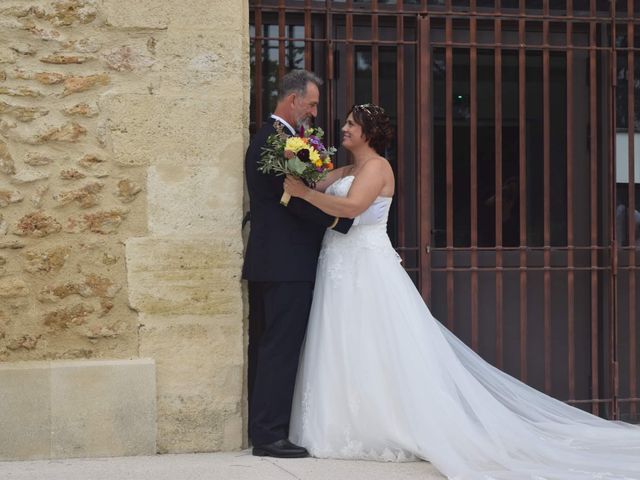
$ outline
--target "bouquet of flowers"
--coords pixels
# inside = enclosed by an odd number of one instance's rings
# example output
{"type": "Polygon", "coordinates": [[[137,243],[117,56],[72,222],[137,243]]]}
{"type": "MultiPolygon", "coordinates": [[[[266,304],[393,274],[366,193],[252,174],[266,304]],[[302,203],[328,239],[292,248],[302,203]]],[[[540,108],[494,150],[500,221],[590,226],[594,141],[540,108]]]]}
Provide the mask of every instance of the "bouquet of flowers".
{"type": "MultiPolygon", "coordinates": [[[[312,187],[326,176],[328,172],[334,168],[331,158],[336,152],[336,147],[325,147],[321,140],[324,135],[323,129],[317,128],[307,128],[301,127],[300,132],[296,135],[291,136],[286,133],[282,124],[276,121],[274,125],[276,133],[269,136],[263,149],[259,163],[258,170],[264,173],[274,173],[278,175],[292,175],[300,178],[308,185],[312,187]]],[[[280,200],[281,205],[287,206],[291,196],[284,192],[280,200]]]]}

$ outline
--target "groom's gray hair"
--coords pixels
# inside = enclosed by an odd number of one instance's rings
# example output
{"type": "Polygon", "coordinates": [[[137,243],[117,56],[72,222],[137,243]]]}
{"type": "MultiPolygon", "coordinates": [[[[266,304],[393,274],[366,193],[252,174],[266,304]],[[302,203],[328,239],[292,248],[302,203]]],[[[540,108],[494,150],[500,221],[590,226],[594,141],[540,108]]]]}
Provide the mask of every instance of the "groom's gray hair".
{"type": "Polygon", "coordinates": [[[278,91],[278,101],[282,100],[292,93],[298,94],[302,96],[306,94],[307,86],[309,82],[314,83],[319,88],[323,82],[317,75],[305,70],[292,70],[281,79],[278,91]]]}

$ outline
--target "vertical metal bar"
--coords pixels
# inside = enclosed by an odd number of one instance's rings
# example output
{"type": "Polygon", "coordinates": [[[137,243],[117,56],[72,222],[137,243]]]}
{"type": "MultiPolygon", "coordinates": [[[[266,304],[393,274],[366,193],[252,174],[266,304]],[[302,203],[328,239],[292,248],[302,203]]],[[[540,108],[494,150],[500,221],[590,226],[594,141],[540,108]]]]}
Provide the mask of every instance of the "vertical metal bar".
{"type": "MultiPolygon", "coordinates": [[[[503,155],[502,144],[503,140],[502,135],[503,122],[502,109],[502,52],[501,48],[502,42],[502,22],[499,16],[495,18],[495,40],[496,46],[494,56],[494,100],[495,122],[495,216],[496,273],[496,367],[503,368],[504,350],[503,299],[503,255],[502,248],[503,240],[502,211],[503,207],[502,188],[502,169],[503,155]]],[[[496,0],[496,12],[501,10],[500,0],[496,0]]]]}
{"type": "MultiPolygon", "coordinates": [[[[447,257],[446,261],[447,269],[447,323],[450,330],[454,331],[454,278],[453,274],[454,260],[453,248],[454,246],[453,223],[454,214],[453,207],[453,98],[453,69],[452,26],[452,18],[447,16],[445,25],[445,67],[446,71],[445,78],[446,132],[446,231],[447,257]]],[[[448,0],[447,3],[450,8],[451,1],[448,0]]]]}
{"type": "MultiPolygon", "coordinates": [[[[574,121],[573,114],[573,87],[574,79],[573,62],[574,57],[572,37],[573,23],[567,21],[566,39],[567,49],[566,56],[567,68],[566,86],[567,92],[567,130],[566,134],[567,148],[567,198],[567,242],[568,246],[567,259],[567,294],[568,350],[568,387],[570,400],[575,400],[575,284],[574,263],[574,213],[573,209],[574,195],[574,159],[573,136],[574,121]]],[[[573,17],[573,0],[567,0],[567,15],[573,17]]]]}
{"type": "Polygon", "coordinates": [[[478,122],[477,99],[477,66],[478,62],[476,42],[477,38],[476,0],[470,0],[470,7],[472,15],[470,19],[470,111],[471,115],[470,122],[470,164],[471,200],[470,204],[471,216],[471,324],[472,347],[477,353],[479,348],[478,321],[478,266],[478,206],[477,202],[478,192],[477,135],[478,122]]]}
{"type": "Polygon", "coordinates": [[[263,52],[262,45],[263,41],[262,22],[262,13],[258,3],[255,13],[255,33],[256,38],[254,42],[255,57],[254,74],[255,112],[255,127],[256,131],[261,127],[263,120],[262,89],[263,91],[262,82],[262,72],[263,68],[262,59],[263,52]]]}
{"type": "Polygon", "coordinates": [[[519,65],[518,86],[519,108],[519,221],[520,253],[519,257],[520,275],[520,378],[524,383],[527,379],[527,268],[527,254],[526,250],[527,238],[526,193],[526,65],[525,44],[526,40],[525,29],[525,0],[520,0],[519,5],[520,12],[519,25],[519,65]]]}
{"type": "MultiPolygon", "coordinates": [[[[402,0],[398,0],[397,7],[398,14],[396,17],[396,37],[398,41],[396,49],[396,87],[397,123],[397,175],[396,182],[399,194],[396,195],[397,201],[397,216],[399,220],[398,237],[398,244],[404,248],[406,245],[406,228],[407,220],[405,217],[405,200],[407,192],[405,182],[405,103],[404,88],[405,48],[402,42],[404,39],[404,16],[400,14],[402,12],[403,4],[402,0]]],[[[403,260],[406,261],[405,251],[403,249],[400,253],[403,260]]],[[[416,220],[421,223],[422,219],[419,216],[416,220]]]]}
{"type": "MultiPolygon", "coordinates": [[[[628,294],[629,298],[628,303],[629,367],[629,390],[631,398],[637,398],[637,382],[636,353],[637,337],[636,298],[636,280],[634,268],[636,264],[636,253],[635,212],[636,208],[635,195],[635,80],[634,71],[635,67],[634,36],[634,0],[627,0],[627,67],[628,115],[627,119],[628,127],[628,171],[629,175],[628,188],[628,241],[629,249],[628,262],[629,268],[628,272],[629,284],[628,294]]],[[[637,403],[633,400],[630,405],[630,413],[633,420],[637,414],[637,403]]]]}
{"type": "Polygon", "coordinates": [[[347,110],[354,102],[354,85],[355,81],[354,66],[354,54],[353,29],[352,0],[347,0],[347,6],[348,12],[346,15],[346,88],[347,91],[346,96],[347,110]]]}
{"type": "Polygon", "coordinates": [[[431,246],[432,210],[431,194],[432,184],[432,112],[431,91],[432,87],[431,74],[430,19],[426,16],[420,16],[419,21],[419,35],[418,42],[419,62],[417,76],[419,81],[418,85],[419,91],[419,108],[418,114],[419,133],[418,137],[419,147],[419,198],[418,207],[420,222],[420,238],[424,248],[420,248],[421,292],[426,301],[430,303],[431,295],[431,283],[430,279],[431,265],[430,250],[431,246]]]}
{"type": "Polygon", "coordinates": [[[433,166],[432,161],[433,144],[432,140],[433,130],[433,116],[431,96],[432,92],[432,51],[430,46],[431,24],[428,14],[428,0],[420,0],[420,21],[423,26],[422,31],[424,37],[420,38],[418,44],[421,57],[424,56],[424,62],[418,80],[421,91],[420,98],[422,98],[418,115],[419,119],[418,123],[425,127],[419,130],[427,145],[424,146],[424,151],[420,153],[420,159],[419,178],[424,181],[420,183],[421,201],[418,206],[418,212],[422,208],[420,204],[424,204],[425,211],[423,216],[425,220],[420,221],[421,229],[420,235],[421,243],[425,241],[426,247],[420,251],[420,274],[421,294],[427,303],[431,305],[431,285],[432,281],[431,270],[431,254],[430,256],[432,238],[431,233],[433,209],[431,193],[433,186],[432,170],[433,166]],[[426,85],[421,82],[428,82],[426,85]]]}
{"type": "Polygon", "coordinates": [[[278,9],[279,35],[278,46],[279,59],[278,66],[278,81],[282,78],[286,72],[285,70],[286,54],[285,48],[286,26],[285,0],[279,0],[278,9]]]}
{"type": "Polygon", "coordinates": [[[543,41],[543,177],[544,191],[543,195],[544,241],[544,331],[544,378],[545,392],[551,394],[551,286],[550,257],[551,259],[550,244],[551,237],[550,228],[550,108],[550,65],[549,38],[549,0],[544,0],[543,41]]]}
{"type": "MultiPolygon", "coordinates": [[[[327,126],[328,127],[336,116],[334,104],[335,86],[335,73],[334,68],[335,59],[334,54],[335,48],[333,40],[333,18],[331,6],[332,0],[326,0],[326,7],[325,36],[327,40],[327,62],[326,66],[327,72],[326,98],[327,126]]],[[[338,143],[334,136],[334,128],[327,128],[328,133],[327,140],[329,144],[334,145],[338,143]]]]}
{"type": "Polygon", "coordinates": [[[312,34],[311,13],[311,0],[305,0],[304,11],[304,59],[305,69],[310,71],[313,69],[312,56],[312,47],[313,43],[312,38],[313,32],[312,34]]]}
{"type": "Polygon", "coordinates": [[[372,102],[379,105],[379,47],[378,43],[379,39],[379,29],[378,24],[379,20],[378,13],[378,0],[371,0],[372,15],[371,22],[372,46],[372,68],[371,72],[372,76],[372,102]]]}
{"type": "MultiPolygon", "coordinates": [[[[590,236],[591,256],[590,261],[591,273],[591,386],[593,399],[599,397],[599,375],[598,364],[599,344],[598,321],[598,286],[597,267],[598,263],[597,252],[597,222],[598,202],[597,179],[597,149],[598,145],[597,138],[598,132],[597,101],[597,64],[596,23],[593,19],[596,15],[596,0],[590,0],[590,16],[591,14],[589,37],[589,91],[590,145],[590,236]]],[[[592,403],[592,414],[599,415],[599,405],[596,401],[592,403]]]]}
{"type": "MultiPolygon", "coordinates": [[[[611,61],[609,71],[610,92],[607,100],[609,133],[608,138],[608,166],[606,170],[607,188],[607,208],[611,217],[615,209],[615,198],[614,194],[616,150],[615,146],[616,124],[617,55],[616,44],[617,39],[616,0],[610,0],[611,25],[610,48],[609,53],[611,61]]],[[[615,242],[616,235],[614,223],[609,218],[608,231],[610,250],[610,255],[612,259],[610,273],[609,306],[610,321],[609,344],[609,355],[612,374],[610,383],[612,392],[612,419],[619,419],[619,373],[618,350],[618,306],[617,297],[618,252],[615,242]]]]}

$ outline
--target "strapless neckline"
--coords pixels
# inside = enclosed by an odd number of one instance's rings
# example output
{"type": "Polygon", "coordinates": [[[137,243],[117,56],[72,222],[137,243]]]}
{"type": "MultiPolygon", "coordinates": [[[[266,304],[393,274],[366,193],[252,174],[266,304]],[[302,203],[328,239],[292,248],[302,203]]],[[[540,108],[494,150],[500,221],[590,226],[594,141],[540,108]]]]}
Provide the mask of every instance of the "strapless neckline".
{"type": "MultiPolygon", "coordinates": [[[[334,183],[340,182],[348,178],[355,180],[356,176],[354,175],[346,175],[335,181],[334,183]]],[[[393,196],[385,196],[379,195],[375,198],[380,199],[387,199],[392,200],[393,198],[393,196]]]]}

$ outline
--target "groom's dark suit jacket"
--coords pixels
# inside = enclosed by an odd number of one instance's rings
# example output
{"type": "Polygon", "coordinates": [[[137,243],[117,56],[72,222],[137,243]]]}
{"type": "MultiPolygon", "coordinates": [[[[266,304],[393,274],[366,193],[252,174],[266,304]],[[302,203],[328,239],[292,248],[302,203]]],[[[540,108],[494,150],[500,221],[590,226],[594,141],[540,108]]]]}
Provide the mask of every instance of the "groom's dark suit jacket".
{"type": "MultiPolygon", "coordinates": [[[[252,139],[245,158],[245,171],[250,200],[250,231],[243,269],[243,278],[252,281],[314,281],[319,250],[324,232],[334,221],[336,217],[330,216],[308,203],[297,198],[292,198],[287,207],[280,205],[279,200],[283,192],[284,176],[268,175],[258,171],[258,162],[267,137],[275,132],[274,119],[270,118],[252,139]]],[[[334,229],[343,233],[347,232],[353,223],[353,219],[340,219],[334,229]]]]}

